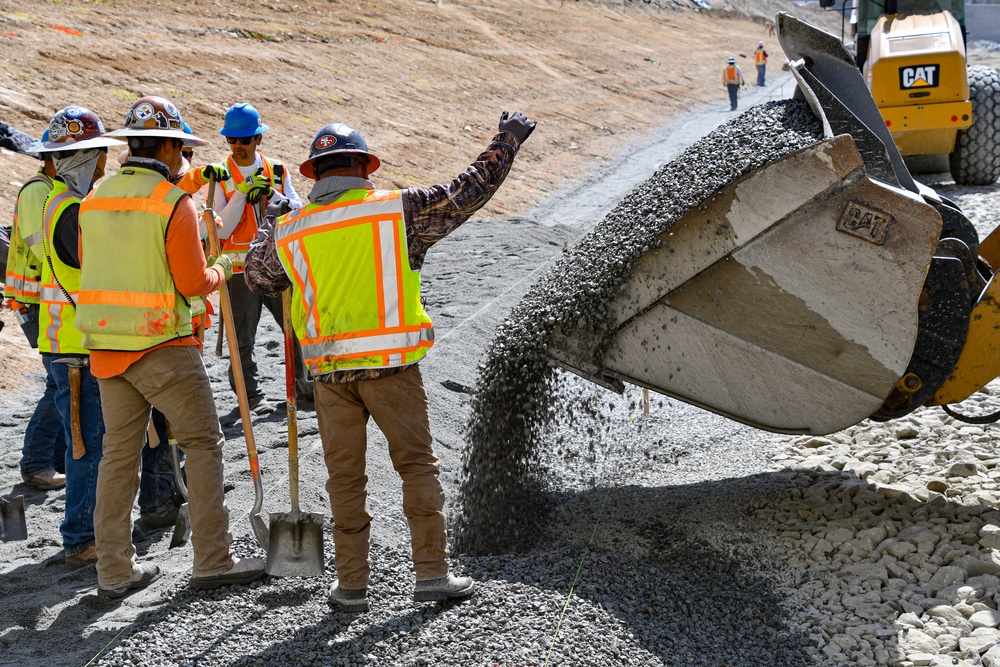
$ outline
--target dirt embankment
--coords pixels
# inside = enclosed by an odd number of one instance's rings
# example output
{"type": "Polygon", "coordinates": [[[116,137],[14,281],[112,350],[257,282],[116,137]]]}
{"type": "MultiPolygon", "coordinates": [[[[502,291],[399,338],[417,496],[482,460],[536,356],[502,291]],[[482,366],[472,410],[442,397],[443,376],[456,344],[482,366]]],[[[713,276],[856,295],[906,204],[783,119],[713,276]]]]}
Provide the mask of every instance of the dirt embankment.
{"type": "MultiPolygon", "coordinates": [[[[755,43],[763,38],[777,68],[784,59],[775,38],[764,34],[764,18],[779,8],[831,26],[834,15],[776,0],[750,4],[737,0],[712,3],[718,8],[745,11],[753,20],[729,11],[699,12],[636,2],[606,3],[557,0],[513,0],[501,3],[460,0],[301,1],[148,3],[140,7],[115,0],[55,2],[32,0],[22,3],[0,2],[0,121],[39,137],[56,110],[75,103],[96,110],[109,129],[119,127],[131,102],[143,95],[163,95],[174,101],[193,130],[212,144],[196,153],[197,163],[220,161],[229,153],[219,132],[226,107],[243,100],[255,104],[270,128],[263,145],[264,153],[292,164],[296,187],[304,197],[310,185],[293,167],[305,159],[312,136],[326,123],[340,120],[360,130],[384,164],[374,179],[382,187],[405,187],[450,179],[490,140],[501,111],[521,110],[540,123],[504,186],[479,216],[489,219],[522,213],[600,164],[612,159],[644,134],[679,114],[714,103],[726,109],[719,77],[727,55],[735,55],[749,75],[755,43]]],[[[0,389],[8,396],[24,385],[18,368],[41,370],[37,355],[27,348],[9,312],[0,336],[0,389]]],[[[17,190],[37,166],[34,160],[4,151],[0,155],[0,221],[10,221],[17,190]]]]}

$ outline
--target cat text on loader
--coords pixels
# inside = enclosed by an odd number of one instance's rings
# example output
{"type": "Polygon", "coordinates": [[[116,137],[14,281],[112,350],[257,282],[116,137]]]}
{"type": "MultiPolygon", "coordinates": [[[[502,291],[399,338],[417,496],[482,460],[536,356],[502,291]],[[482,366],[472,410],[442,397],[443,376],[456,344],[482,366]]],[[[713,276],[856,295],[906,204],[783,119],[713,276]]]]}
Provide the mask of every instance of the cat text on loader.
{"type": "MultiPolygon", "coordinates": [[[[946,155],[953,179],[960,185],[989,185],[1000,177],[1000,76],[993,67],[967,66],[965,36],[965,0],[861,0],[856,3],[855,46],[856,58],[887,127],[903,157],[946,155]]],[[[834,0],[824,0],[821,4],[829,7],[834,0]]]]}
{"type": "Polygon", "coordinates": [[[778,14],[779,39],[798,85],[795,96],[805,100],[824,126],[821,141],[770,162],[727,184],[676,220],[629,268],[618,295],[610,302],[610,324],[599,346],[583,344],[569,324],[560,324],[546,352],[558,364],[601,385],[621,391],[627,381],[771,432],[823,434],[841,430],[869,418],[884,421],[904,416],[919,407],[960,403],[1000,374],[1000,283],[991,267],[1000,267],[1000,244],[996,231],[980,243],[976,230],[956,206],[912,178],[853,59],[838,38],[785,14],[778,14]]]}

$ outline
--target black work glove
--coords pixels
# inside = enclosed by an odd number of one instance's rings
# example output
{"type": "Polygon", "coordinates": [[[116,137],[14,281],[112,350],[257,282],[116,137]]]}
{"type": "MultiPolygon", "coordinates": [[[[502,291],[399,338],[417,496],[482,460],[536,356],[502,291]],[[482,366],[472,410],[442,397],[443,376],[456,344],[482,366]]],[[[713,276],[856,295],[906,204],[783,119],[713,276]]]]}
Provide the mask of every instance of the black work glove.
{"type": "Polygon", "coordinates": [[[291,211],[290,199],[273,190],[271,197],[269,197],[266,211],[266,215],[275,218],[281,217],[291,211]]]}
{"type": "Polygon", "coordinates": [[[519,112],[514,112],[513,116],[508,116],[508,112],[504,111],[501,116],[499,124],[499,131],[509,133],[515,137],[520,145],[527,139],[535,128],[536,122],[530,120],[525,116],[519,112]]]}

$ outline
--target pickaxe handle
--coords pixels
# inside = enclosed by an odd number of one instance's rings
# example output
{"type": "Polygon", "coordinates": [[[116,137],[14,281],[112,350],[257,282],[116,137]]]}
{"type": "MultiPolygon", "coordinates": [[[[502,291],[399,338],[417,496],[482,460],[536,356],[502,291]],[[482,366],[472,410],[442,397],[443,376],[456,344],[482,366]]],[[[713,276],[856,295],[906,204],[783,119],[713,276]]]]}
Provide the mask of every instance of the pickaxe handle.
{"type": "Polygon", "coordinates": [[[68,373],[70,388],[71,433],[72,445],[72,456],[74,460],[80,460],[86,453],[86,449],[83,437],[80,419],[81,381],[81,371],[79,367],[69,366],[68,373]]]}

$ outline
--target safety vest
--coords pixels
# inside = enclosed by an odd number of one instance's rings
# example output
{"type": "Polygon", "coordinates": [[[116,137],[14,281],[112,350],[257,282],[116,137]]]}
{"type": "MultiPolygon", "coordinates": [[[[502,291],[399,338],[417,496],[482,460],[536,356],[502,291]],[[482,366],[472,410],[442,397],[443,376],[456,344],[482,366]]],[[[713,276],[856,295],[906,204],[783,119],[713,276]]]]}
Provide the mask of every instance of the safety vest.
{"type": "Polygon", "coordinates": [[[5,277],[5,295],[25,304],[39,304],[40,297],[42,265],[43,207],[52,187],[52,180],[40,171],[27,181],[20,190],[15,201],[12,230],[5,277]]]}
{"type": "MultiPolygon", "coordinates": [[[[231,258],[234,273],[243,273],[246,254],[257,232],[256,217],[252,205],[247,201],[240,221],[229,237],[221,240],[222,252],[231,258]]],[[[228,202],[237,190],[237,186],[245,180],[233,158],[230,155],[227,159],[227,167],[231,175],[230,179],[220,184],[225,197],[228,202]]],[[[273,189],[284,195],[283,185],[284,178],[275,179],[274,174],[275,168],[282,165],[280,161],[272,161],[261,154],[261,160],[263,168],[262,176],[270,181],[273,189]]]]}
{"type": "Polygon", "coordinates": [[[740,84],[741,78],[738,67],[734,65],[731,65],[725,68],[723,77],[725,85],[740,84]]]}
{"type": "Polygon", "coordinates": [[[67,208],[80,202],[79,198],[69,193],[64,182],[56,180],[52,184],[52,190],[43,208],[43,249],[45,260],[42,267],[40,301],[38,350],[43,353],[66,354],[88,354],[83,346],[82,335],[75,325],[76,307],[80,284],[80,270],[63,263],[55,249],[56,226],[67,208]]]}
{"type": "Polygon", "coordinates": [[[327,205],[311,204],[278,220],[275,231],[279,257],[294,286],[291,312],[294,331],[300,342],[305,364],[314,376],[333,371],[404,366],[421,360],[434,342],[433,324],[422,306],[420,295],[420,273],[410,268],[400,191],[353,189],[327,205]]]}
{"type": "Polygon", "coordinates": [[[767,56],[763,48],[759,48],[754,52],[755,64],[758,66],[765,64],[767,60],[767,56]]]}
{"type": "Polygon", "coordinates": [[[83,344],[89,349],[139,351],[192,333],[190,304],[177,290],[170,272],[166,251],[166,234],[169,221],[178,202],[188,195],[153,170],[127,164],[83,200],[80,215],[83,266],[76,324],[83,333],[83,344]]]}

